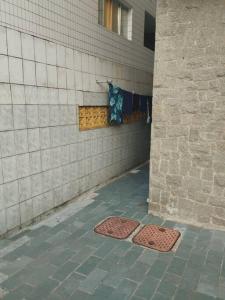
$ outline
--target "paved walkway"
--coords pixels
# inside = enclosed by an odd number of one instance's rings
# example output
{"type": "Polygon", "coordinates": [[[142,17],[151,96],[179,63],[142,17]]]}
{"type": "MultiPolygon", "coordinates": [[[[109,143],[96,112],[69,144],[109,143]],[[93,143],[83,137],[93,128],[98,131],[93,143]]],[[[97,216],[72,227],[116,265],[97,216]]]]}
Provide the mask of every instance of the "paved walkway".
{"type": "Polygon", "coordinates": [[[163,254],[134,245],[126,241],[120,241],[96,235],[93,231],[94,225],[110,215],[120,215],[135,218],[143,223],[163,224],[162,219],[146,215],[147,207],[146,200],[148,193],[148,167],[143,167],[139,173],[135,174],[130,173],[98,191],[99,194],[94,201],[90,199],[86,200],[89,205],[83,208],[76,202],[57,217],[51,217],[37,226],[32,227],[10,239],[0,241],[0,299],[27,300],[99,300],[103,299],[116,300],[145,300],[150,299],[159,300],[174,299],[178,300],[195,299],[225,299],[225,232],[211,231],[165,221],[164,225],[179,228],[183,233],[181,243],[176,253],[163,254]]]}

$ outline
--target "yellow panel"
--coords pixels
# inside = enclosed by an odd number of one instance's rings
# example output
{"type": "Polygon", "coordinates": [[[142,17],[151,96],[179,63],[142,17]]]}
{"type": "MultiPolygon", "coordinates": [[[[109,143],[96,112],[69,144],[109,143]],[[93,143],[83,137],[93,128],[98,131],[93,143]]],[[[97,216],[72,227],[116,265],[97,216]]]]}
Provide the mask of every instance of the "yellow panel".
{"type": "Polygon", "coordinates": [[[108,126],[108,107],[106,106],[80,106],[79,109],[79,120],[80,130],[87,130],[99,128],[103,128],[108,126]]]}
{"type": "MultiPolygon", "coordinates": [[[[81,131],[100,128],[105,128],[109,126],[108,119],[108,110],[109,110],[107,106],[80,106],[79,109],[79,127],[81,131]]],[[[127,117],[124,118],[124,123],[127,124],[133,123],[144,119],[146,115],[145,113],[138,112],[134,112],[131,116],[127,117]]]]}

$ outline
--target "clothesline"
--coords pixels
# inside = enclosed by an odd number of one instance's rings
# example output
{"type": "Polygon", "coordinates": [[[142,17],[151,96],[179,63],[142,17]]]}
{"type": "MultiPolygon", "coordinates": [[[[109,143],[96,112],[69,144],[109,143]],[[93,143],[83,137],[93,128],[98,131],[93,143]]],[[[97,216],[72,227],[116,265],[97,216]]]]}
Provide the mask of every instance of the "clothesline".
{"type": "MultiPolygon", "coordinates": [[[[97,85],[98,84],[103,84],[104,83],[109,84],[107,85],[113,84],[113,80],[106,80],[100,81],[102,80],[96,80],[97,85]]],[[[136,92],[133,90],[131,93],[135,94],[136,92]]]]}

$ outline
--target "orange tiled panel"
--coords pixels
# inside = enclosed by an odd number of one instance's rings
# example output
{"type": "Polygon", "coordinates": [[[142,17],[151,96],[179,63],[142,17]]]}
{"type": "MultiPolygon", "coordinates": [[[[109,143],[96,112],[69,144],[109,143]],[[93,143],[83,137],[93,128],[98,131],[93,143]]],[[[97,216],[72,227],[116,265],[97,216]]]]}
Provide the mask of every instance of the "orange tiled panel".
{"type": "Polygon", "coordinates": [[[108,126],[108,107],[106,106],[80,106],[79,109],[79,122],[80,130],[86,130],[99,128],[103,128],[108,126]]]}
{"type": "MultiPolygon", "coordinates": [[[[79,127],[81,131],[99,128],[104,128],[109,126],[108,119],[108,106],[80,106],[79,109],[79,127]]],[[[144,119],[146,115],[146,114],[139,112],[134,112],[131,116],[127,117],[124,118],[124,123],[127,124],[133,123],[144,119]]]]}

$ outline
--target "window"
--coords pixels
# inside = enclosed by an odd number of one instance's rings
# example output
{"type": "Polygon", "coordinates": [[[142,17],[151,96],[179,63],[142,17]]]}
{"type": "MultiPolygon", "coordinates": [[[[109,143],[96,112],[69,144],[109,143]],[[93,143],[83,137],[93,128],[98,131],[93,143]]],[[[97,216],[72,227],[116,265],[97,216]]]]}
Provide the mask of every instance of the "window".
{"type": "Polygon", "coordinates": [[[99,0],[99,9],[98,22],[109,30],[115,32],[120,35],[130,40],[132,39],[132,9],[127,6],[122,2],[118,0],[99,0]]]}
{"type": "Polygon", "coordinates": [[[154,51],[155,49],[155,26],[156,28],[155,22],[155,18],[152,16],[147,12],[145,12],[145,16],[144,33],[144,46],[154,51]]]}

